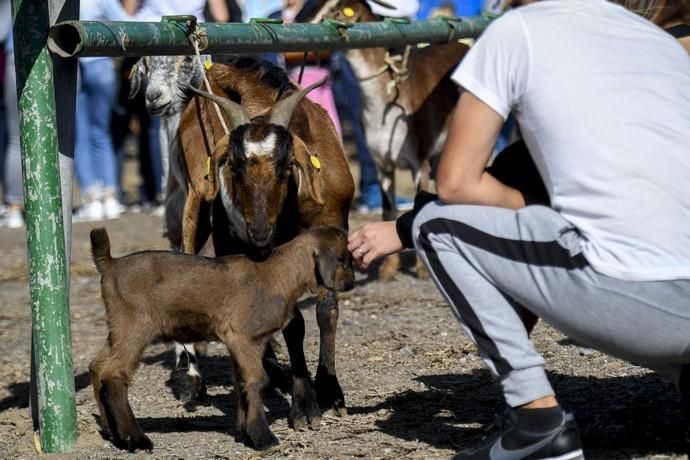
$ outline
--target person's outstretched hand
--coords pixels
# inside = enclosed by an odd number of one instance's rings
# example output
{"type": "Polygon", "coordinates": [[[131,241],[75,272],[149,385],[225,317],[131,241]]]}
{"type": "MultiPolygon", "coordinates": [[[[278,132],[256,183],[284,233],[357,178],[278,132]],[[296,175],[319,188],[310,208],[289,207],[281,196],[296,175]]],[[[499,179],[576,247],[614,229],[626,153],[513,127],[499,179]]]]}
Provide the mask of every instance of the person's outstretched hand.
{"type": "Polygon", "coordinates": [[[362,269],[367,269],[373,261],[379,258],[402,250],[402,244],[397,233],[395,221],[385,221],[381,222],[368,223],[350,233],[348,240],[348,249],[351,253],[354,260],[362,269]]]}

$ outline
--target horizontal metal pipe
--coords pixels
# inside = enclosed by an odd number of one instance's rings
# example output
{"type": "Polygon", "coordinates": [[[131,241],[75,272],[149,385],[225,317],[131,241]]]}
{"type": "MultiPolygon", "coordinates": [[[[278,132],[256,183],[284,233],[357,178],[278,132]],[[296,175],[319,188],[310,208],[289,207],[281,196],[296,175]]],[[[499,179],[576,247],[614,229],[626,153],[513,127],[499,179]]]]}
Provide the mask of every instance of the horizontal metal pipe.
{"type": "MultiPolygon", "coordinates": [[[[328,20],[319,24],[280,24],[265,22],[243,23],[198,23],[209,44],[202,52],[209,54],[233,54],[298,51],[308,51],[344,48],[390,47],[422,43],[443,43],[462,38],[473,38],[478,36],[494,17],[488,15],[462,18],[442,18],[420,21],[390,20],[350,24],[328,20]]],[[[193,17],[173,17],[157,22],[132,22],[66,21],[54,25],[49,32],[48,48],[57,55],[63,57],[172,55],[195,54],[188,35],[196,23],[193,17]]]]}

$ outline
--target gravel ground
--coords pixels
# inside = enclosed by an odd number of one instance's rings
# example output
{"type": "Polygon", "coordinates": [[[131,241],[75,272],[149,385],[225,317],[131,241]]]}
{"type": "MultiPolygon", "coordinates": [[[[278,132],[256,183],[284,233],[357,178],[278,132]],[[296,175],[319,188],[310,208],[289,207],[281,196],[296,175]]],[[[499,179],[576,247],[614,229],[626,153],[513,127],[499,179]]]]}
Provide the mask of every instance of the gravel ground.
{"type": "MultiPolygon", "coordinates": [[[[102,344],[106,331],[97,275],[90,260],[88,234],[93,224],[79,223],[74,226],[71,293],[72,336],[79,437],[74,453],[59,457],[84,459],[259,458],[446,458],[461,448],[475,445],[502,406],[499,391],[431,282],[417,279],[410,271],[414,265],[413,254],[405,254],[403,270],[396,280],[386,283],[375,281],[370,274],[359,273],[355,290],[342,294],[336,358],[339,378],[344,390],[349,413],[346,417],[325,416],[319,431],[294,432],[286,424],[290,397],[277,395],[267,400],[271,427],[282,443],[273,451],[258,453],[234,442],[234,392],[227,353],[221,344],[211,344],[200,368],[207,379],[209,398],[204,402],[184,405],[175,400],[167,384],[174,353],[164,344],[152,346],[146,352],[129,395],[133,410],[156,446],[152,453],[131,454],[118,450],[101,437],[95,418],[97,411],[89,381],[87,366],[102,344]]],[[[541,322],[534,331],[534,340],[546,359],[549,374],[564,406],[574,409],[589,459],[687,459],[684,425],[676,389],[647,370],[582,347],[541,322]]],[[[0,458],[36,458],[28,406],[30,315],[24,231],[0,229],[0,337],[0,458]]],[[[140,249],[165,248],[161,219],[143,214],[126,214],[122,219],[107,222],[115,256],[140,249]]],[[[307,301],[302,309],[307,323],[306,351],[311,370],[315,371],[319,340],[312,301],[307,301]]],[[[281,361],[288,362],[284,347],[277,351],[281,361]]],[[[354,227],[365,218],[353,215],[354,227]]]]}

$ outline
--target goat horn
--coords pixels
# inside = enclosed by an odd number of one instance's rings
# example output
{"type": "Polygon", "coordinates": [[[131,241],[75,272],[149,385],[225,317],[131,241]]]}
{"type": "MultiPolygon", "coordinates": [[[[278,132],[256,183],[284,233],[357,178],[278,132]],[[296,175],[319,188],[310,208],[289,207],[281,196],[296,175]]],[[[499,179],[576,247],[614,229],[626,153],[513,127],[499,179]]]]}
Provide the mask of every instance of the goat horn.
{"type": "Polygon", "coordinates": [[[230,118],[234,128],[250,122],[250,117],[245,108],[241,105],[227,98],[221,97],[198,89],[192,86],[188,86],[188,89],[200,96],[204,97],[218,104],[218,105],[230,118]]]}
{"type": "Polygon", "coordinates": [[[274,106],[270,114],[269,122],[276,125],[281,126],[287,129],[295,109],[304,96],[314,89],[324,84],[328,80],[328,75],[321,80],[314,83],[290,95],[284,99],[278,101],[274,106]]]}

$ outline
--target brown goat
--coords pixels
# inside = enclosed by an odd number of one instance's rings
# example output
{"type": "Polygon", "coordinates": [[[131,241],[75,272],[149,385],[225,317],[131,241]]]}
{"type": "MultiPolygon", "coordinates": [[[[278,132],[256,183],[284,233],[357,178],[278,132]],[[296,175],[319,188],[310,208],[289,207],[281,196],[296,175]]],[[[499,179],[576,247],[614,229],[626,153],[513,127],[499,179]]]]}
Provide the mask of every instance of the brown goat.
{"type": "MultiPolygon", "coordinates": [[[[396,219],[395,192],[395,168],[406,168],[411,170],[418,189],[428,190],[431,172],[431,160],[439,155],[445,142],[448,124],[459,95],[459,88],[450,78],[450,74],[470,48],[456,41],[422,48],[411,47],[406,51],[400,50],[393,52],[384,48],[348,49],[343,52],[361,83],[363,102],[362,119],[369,149],[376,164],[383,195],[383,220],[392,220],[396,219]],[[398,64],[386,66],[387,61],[396,56],[402,58],[398,64]],[[402,59],[407,51],[409,56],[402,59]]],[[[367,22],[379,20],[365,0],[327,0],[311,14],[305,14],[301,21],[319,22],[326,18],[333,18],[348,22],[367,22]]],[[[400,261],[398,254],[385,258],[379,272],[380,279],[391,279],[397,274],[400,261]]],[[[392,9],[390,4],[376,0],[370,0],[392,9]]],[[[418,272],[424,267],[418,263],[418,272]]]]}
{"type": "Polygon", "coordinates": [[[302,233],[286,244],[275,249],[269,259],[257,263],[244,256],[208,258],[165,251],[142,251],[119,258],[111,258],[108,234],[104,228],[93,229],[90,235],[94,262],[101,275],[101,289],[106,311],[108,334],[106,343],[89,367],[91,379],[101,415],[101,424],[119,448],[151,450],[153,446],[136,421],[128,401],[128,389],[145,347],[156,340],[189,342],[200,340],[222,340],[228,348],[235,366],[235,389],[238,395],[236,433],[241,439],[246,434],[254,447],[261,450],[276,445],[278,441],[271,431],[265,415],[261,392],[268,380],[261,362],[267,342],[271,335],[285,327],[291,319],[298,298],[306,292],[316,292],[320,286],[332,290],[347,290],[352,288],[354,278],[347,246],[347,234],[339,228],[321,227],[302,233]]]}
{"type": "MultiPolygon", "coordinates": [[[[237,58],[228,65],[215,64],[207,73],[213,96],[195,89],[188,91],[204,96],[192,98],[182,113],[178,134],[180,151],[187,177],[187,194],[182,225],[183,251],[195,254],[212,231],[215,254],[220,255],[243,253],[257,259],[267,257],[274,246],[289,240],[301,231],[317,226],[333,226],[347,230],[349,209],[354,192],[354,184],[340,139],[325,110],[304,97],[311,88],[298,90],[281,68],[249,58],[237,58]],[[219,103],[230,132],[226,136],[210,99],[219,103]]],[[[293,374],[293,395],[290,421],[295,429],[318,425],[321,414],[319,408],[332,409],[339,414],[345,414],[345,400],[335,371],[335,335],[338,317],[337,297],[334,291],[322,289],[319,294],[316,311],[320,334],[319,362],[313,389],[303,350],[304,321],[298,309],[283,333],[287,343],[293,374]]]]}

